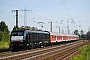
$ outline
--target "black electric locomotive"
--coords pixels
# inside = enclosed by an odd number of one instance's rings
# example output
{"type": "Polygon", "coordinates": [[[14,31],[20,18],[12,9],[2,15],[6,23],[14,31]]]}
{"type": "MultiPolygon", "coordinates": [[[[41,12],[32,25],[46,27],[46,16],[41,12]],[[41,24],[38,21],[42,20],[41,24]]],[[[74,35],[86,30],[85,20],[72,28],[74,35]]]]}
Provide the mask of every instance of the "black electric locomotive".
{"type": "Polygon", "coordinates": [[[10,46],[12,49],[21,48],[25,49],[30,48],[38,47],[50,45],[50,33],[49,32],[39,31],[23,30],[13,30],[11,33],[10,42],[10,46]]]}

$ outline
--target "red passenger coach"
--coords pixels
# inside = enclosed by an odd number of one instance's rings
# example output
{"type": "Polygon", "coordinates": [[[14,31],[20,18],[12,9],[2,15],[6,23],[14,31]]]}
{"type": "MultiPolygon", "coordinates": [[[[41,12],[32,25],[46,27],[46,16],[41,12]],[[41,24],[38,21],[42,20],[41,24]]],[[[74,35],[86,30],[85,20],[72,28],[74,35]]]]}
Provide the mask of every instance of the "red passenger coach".
{"type": "Polygon", "coordinates": [[[67,38],[66,42],[67,41],[71,41],[73,37],[71,36],[74,36],[70,34],[66,34],[67,38]]]}
{"type": "Polygon", "coordinates": [[[62,42],[63,38],[63,34],[57,34],[57,42],[62,42]]]}
{"type": "Polygon", "coordinates": [[[74,34],[74,39],[72,40],[79,40],[79,36],[75,35],[74,34]]]}
{"type": "Polygon", "coordinates": [[[61,41],[66,41],[67,39],[67,38],[66,34],[63,34],[63,40],[61,41]]]}
{"type": "Polygon", "coordinates": [[[78,35],[68,34],[63,34],[50,32],[50,42],[53,43],[65,41],[70,41],[79,40],[79,36],[78,35]]]}
{"type": "Polygon", "coordinates": [[[50,32],[50,39],[51,43],[56,43],[57,39],[57,34],[56,34],[52,32],[50,32]]]}

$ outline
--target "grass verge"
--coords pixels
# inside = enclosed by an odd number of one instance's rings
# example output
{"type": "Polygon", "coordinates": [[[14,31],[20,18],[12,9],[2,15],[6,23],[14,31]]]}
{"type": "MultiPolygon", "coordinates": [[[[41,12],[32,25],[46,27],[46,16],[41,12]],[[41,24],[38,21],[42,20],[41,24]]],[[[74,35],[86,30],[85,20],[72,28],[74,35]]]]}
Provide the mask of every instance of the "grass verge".
{"type": "Polygon", "coordinates": [[[70,59],[73,60],[90,60],[90,45],[85,45],[82,47],[78,49],[82,52],[76,56],[70,59]]]}
{"type": "Polygon", "coordinates": [[[1,41],[0,42],[0,49],[8,49],[9,47],[9,42],[1,41]]]}

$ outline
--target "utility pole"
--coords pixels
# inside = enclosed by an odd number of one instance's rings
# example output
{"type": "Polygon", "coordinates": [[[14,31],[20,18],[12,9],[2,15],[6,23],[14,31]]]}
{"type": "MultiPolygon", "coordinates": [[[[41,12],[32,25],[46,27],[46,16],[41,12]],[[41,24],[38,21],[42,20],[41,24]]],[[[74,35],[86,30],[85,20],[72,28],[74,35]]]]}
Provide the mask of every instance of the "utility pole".
{"type": "MultiPolygon", "coordinates": [[[[56,28],[59,28],[59,33],[62,33],[64,31],[61,29],[61,25],[63,21],[62,19],[59,24],[60,24],[60,26],[56,26],[56,28]]],[[[56,22],[57,24],[57,21],[56,22]]]]}
{"type": "Polygon", "coordinates": [[[67,33],[69,34],[70,33],[69,24],[69,20],[67,18],[67,33]]]}
{"type": "Polygon", "coordinates": [[[26,27],[27,23],[27,13],[25,13],[33,10],[28,10],[27,11],[26,6],[25,4],[25,9],[24,9],[20,11],[24,11],[24,27],[26,27]]]}
{"type": "Polygon", "coordinates": [[[60,32],[60,25],[59,27],[59,34],[60,32]]]}
{"type": "Polygon", "coordinates": [[[16,12],[16,31],[18,28],[18,10],[12,10],[12,12],[16,12]]]}
{"type": "Polygon", "coordinates": [[[47,22],[50,23],[50,32],[52,32],[52,22],[47,22]]]}
{"type": "Polygon", "coordinates": [[[56,26],[56,28],[59,28],[58,32],[59,31],[60,34],[61,32],[60,33],[60,29],[61,31],[60,26],[56,26]]]}

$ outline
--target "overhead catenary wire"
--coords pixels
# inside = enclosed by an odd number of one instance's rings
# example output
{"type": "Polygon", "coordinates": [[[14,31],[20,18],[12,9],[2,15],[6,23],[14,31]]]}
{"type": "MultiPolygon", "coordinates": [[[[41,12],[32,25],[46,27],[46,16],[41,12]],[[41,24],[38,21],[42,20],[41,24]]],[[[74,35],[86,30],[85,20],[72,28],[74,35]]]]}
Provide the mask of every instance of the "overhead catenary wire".
{"type": "Polygon", "coordinates": [[[32,9],[36,8],[38,5],[39,4],[45,0],[40,0],[40,1],[35,4],[36,5],[31,6],[32,9]]]}
{"type": "Polygon", "coordinates": [[[29,5],[27,4],[21,0],[17,0],[19,1],[25,5],[29,5]]]}
{"type": "MultiPolygon", "coordinates": [[[[80,17],[80,16],[84,15],[90,11],[82,12],[81,14],[77,14],[78,15],[70,19],[74,19],[80,17]]],[[[55,19],[49,18],[42,15],[40,16],[40,15],[37,14],[37,17],[43,18],[42,19],[48,20],[48,19],[53,20],[55,19]],[[41,16],[43,16],[41,17],[41,16]]],[[[51,8],[52,9],[54,7],[56,8],[57,7],[61,4],[56,4],[56,5],[53,5],[53,6],[51,5],[51,7],[50,6],[47,7],[48,9],[42,10],[43,11],[47,10],[51,8]],[[50,7],[50,8],[48,8],[48,7],[50,7]],[[55,7],[55,6],[57,6],[55,7]]],[[[10,6],[15,8],[20,8],[7,3],[6,5],[10,6]]],[[[68,3],[66,1],[64,3],[68,3]]],[[[61,20],[64,20],[64,19],[61,19],[61,20]]],[[[39,7],[39,5],[37,7],[39,7]]],[[[63,3],[60,3],[63,4],[63,3]]],[[[35,17],[32,17],[35,18],[35,17]]],[[[2,3],[1,1],[0,1],[2,3]]],[[[7,15],[9,15],[7,14],[7,15]]],[[[68,15],[70,15],[68,14],[68,15]]],[[[71,1],[71,0],[70,0],[71,1]]],[[[5,3],[4,3],[5,4],[5,3]]],[[[43,6],[43,5],[42,5],[43,6]]],[[[37,9],[36,9],[37,10],[37,9]]],[[[38,12],[38,11],[37,11],[38,12]]],[[[41,11],[40,11],[41,12],[41,11]]],[[[2,12],[1,12],[2,13],[2,12]]],[[[59,20],[59,19],[58,19],[59,20]]]]}
{"type": "MultiPolygon", "coordinates": [[[[21,8],[11,5],[2,1],[0,1],[0,2],[13,7],[21,9],[21,8]]],[[[83,13],[72,18],[76,18],[90,11],[90,10],[88,11],[83,13]]],[[[65,1],[64,4],[72,0],[67,1],[63,0],[65,1]]],[[[52,7],[54,7],[53,5],[52,7]]],[[[43,9],[42,11],[44,11],[43,9]]],[[[2,12],[1,11],[1,13],[2,13],[2,12]]]]}
{"type": "MultiPolygon", "coordinates": [[[[61,2],[58,2],[50,6],[43,9],[41,9],[34,12],[40,12],[47,11],[47,10],[59,7],[62,5],[63,5],[63,1],[59,1],[61,2]]],[[[71,0],[67,1],[64,3],[67,3],[71,1],[71,0]]]]}
{"type": "MultiPolygon", "coordinates": [[[[63,4],[63,1],[61,1],[57,3],[55,3],[56,4],[50,7],[49,8],[53,8],[54,7],[57,8],[55,7],[56,6],[58,5],[59,6],[60,3],[62,5],[63,4]],[[61,3],[60,2],[61,2],[61,3]]],[[[44,10],[36,10],[41,12],[44,11],[44,10]]],[[[48,20],[50,18],[42,17],[48,20]]],[[[65,2],[65,3],[69,2],[70,0],[65,2]]],[[[37,15],[36,13],[32,13],[37,15]]],[[[38,16],[43,17],[39,15],[38,16]]],[[[47,10],[48,8],[46,9],[45,10],[47,10]]],[[[66,20],[65,18],[64,20],[66,20]]],[[[50,19],[53,20],[53,19],[50,19]]]]}
{"type": "MultiPolygon", "coordinates": [[[[0,3],[2,3],[15,8],[22,9],[20,8],[15,6],[2,1],[0,1],[0,3]]],[[[3,15],[3,13],[9,16],[13,16],[14,15],[9,14],[11,13],[1,12],[3,15]]],[[[15,17],[16,16],[14,16],[14,17],[15,17]]]]}
{"type": "Polygon", "coordinates": [[[42,0],[36,4],[35,7],[32,8],[32,10],[42,6],[49,2],[51,0],[46,0],[48,1],[45,0],[45,2],[44,2],[41,4],[40,4],[43,0],[42,0]]]}
{"type": "MultiPolygon", "coordinates": [[[[2,1],[0,1],[2,3],[15,8],[19,8],[21,11],[21,8],[14,6],[10,4],[6,3],[2,1]]],[[[11,15],[9,14],[5,13],[8,15],[11,15]]],[[[2,13],[2,12],[1,11],[1,13],[2,13]]],[[[4,13],[4,12],[3,11],[3,13],[4,13]]],[[[20,16],[21,16],[21,15],[20,14],[20,16]]]]}
{"type": "MultiPolygon", "coordinates": [[[[0,2],[2,3],[15,8],[21,9],[21,8],[14,6],[5,2],[1,1],[0,2]]],[[[9,13],[1,12],[2,13],[7,14],[9,17],[9,15],[12,16],[14,16],[9,13]]],[[[21,16],[21,15],[20,14],[20,16],[21,16]]]]}
{"type": "Polygon", "coordinates": [[[65,4],[65,0],[63,0],[63,3],[67,12],[69,19],[67,19],[67,33],[70,34],[70,29],[69,25],[70,13],[66,3],[65,4]]]}
{"type": "MultiPolygon", "coordinates": [[[[40,3],[44,1],[45,0],[41,0],[29,8],[33,8],[34,8],[38,6],[40,3]]],[[[21,0],[17,0],[19,1],[25,5],[27,5],[29,7],[29,5],[21,0]]]]}
{"type": "MultiPolygon", "coordinates": [[[[20,8],[9,4],[4,2],[0,1],[1,2],[5,4],[13,7],[17,8],[21,9],[20,8]]],[[[45,19],[49,20],[48,19],[48,18],[45,17],[45,19]]],[[[42,17],[39,15],[38,15],[38,16],[42,17]]],[[[46,0],[46,2],[47,2],[47,1],[46,0]]]]}
{"type": "MultiPolygon", "coordinates": [[[[21,9],[21,8],[11,5],[2,1],[0,1],[0,2],[13,7],[21,9]]],[[[47,1],[43,3],[49,2],[47,1]]],[[[49,0],[49,1],[50,1],[51,0],[49,0]]]]}
{"type": "Polygon", "coordinates": [[[21,11],[24,11],[24,28],[27,24],[27,13],[25,13],[31,11],[32,13],[32,10],[28,10],[27,11],[26,6],[25,4],[25,9],[21,11]]]}
{"type": "MultiPolygon", "coordinates": [[[[15,8],[19,8],[21,11],[21,8],[17,7],[7,3],[0,1],[2,3],[10,6],[15,8]]],[[[24,23],[25,21],[24,25],[24,27],[27,23],[25,20],[27,19],[25,17],[26,13],[24,16],[24,23]],[[26,24],[25,25],[25,23],[26,23],[26,24]]],[[[24,11],[27,11],[25,8],[24,11]]],[[[29,11],[29,10],[28,9],[28,11],[29,11]]]]}
{"type": "MultiPolygon", "coordinates": [[[[9,16],[14,16],[12,14],[8,13],[4,12],[6,11],[1,11],[0,14],[8,15],[9,16]]],[[[4,17],[6,17],[5,15],[4,17]]]]}
{"type": "MultiPolygon", "coordinates": [[[[47,2],[51,0],[48,0],[44,2],[43,1],[45,0],[41,0],[38,2],[33,6],[31,8],[33,7],[33,9],[44,5],[47,3],[49,3],[47,2]],[[40,3],[43,2],[42,4],[40,3]]],[[[48,19],[45,17],[41,16],[34,13],[32,14],[42,17],[44,19],[48,19]]],[[[18,1],[21,1],[23,4],[28,5],[26,3],[20,0],[18,1]]],[[[37,18],[32,17],[35,19],[37,18]]]]}
{"type": "Polygon", "coordinates": [[[90,12],[90,10],[87,11],[82,13],[72,18],[74,19],[83,15],[89,12],[90,12]]]}
{"type": "Polygon", "coordinates": [[[64,4],[66,10],[69,17],[70,19],[70,12],[68,8],[65,0],[63,0],[63,4],[64,4]]]}
{"type": "MultiPolygon", "coordinates": [[[[41,12],[47,10],[50,8],[51,8],[55,7],[56,9],[56,6],[62,5],[63,3],[63,1],[60,2],[62,3],[59,2],[54,5],[50,6],[52,7],[47,8],[44,10],[36,10],[41,12]],[[59,3],[59,4],[58,5],[58,3],[59,3]]],[[[65,2],[64,3],[70,2],[68,1],[72,1],[70,0],[65,2]]],[[[39,15],[38,15],[38,16],[42,17],[39,15]]],[[[69,13],[68,15],[70,15],[69,13]]],[[[64,20],[66,20],[65,18],[64,20]]],[[[46,18],[45,17],[45,19],[46,19],[46,18]]],[[[47,17],[47,19],[48,19],[48,18],[47,17]]],[[[52,19],[51,18],[51,20],[52,20],[52,19]]]]}
{"type": "Polygon", "coordinates": [[[2,3],[15,8],[21,9],[21,8],[14,6],[5,2],[1,1],[0,2],[2,3]]]}

